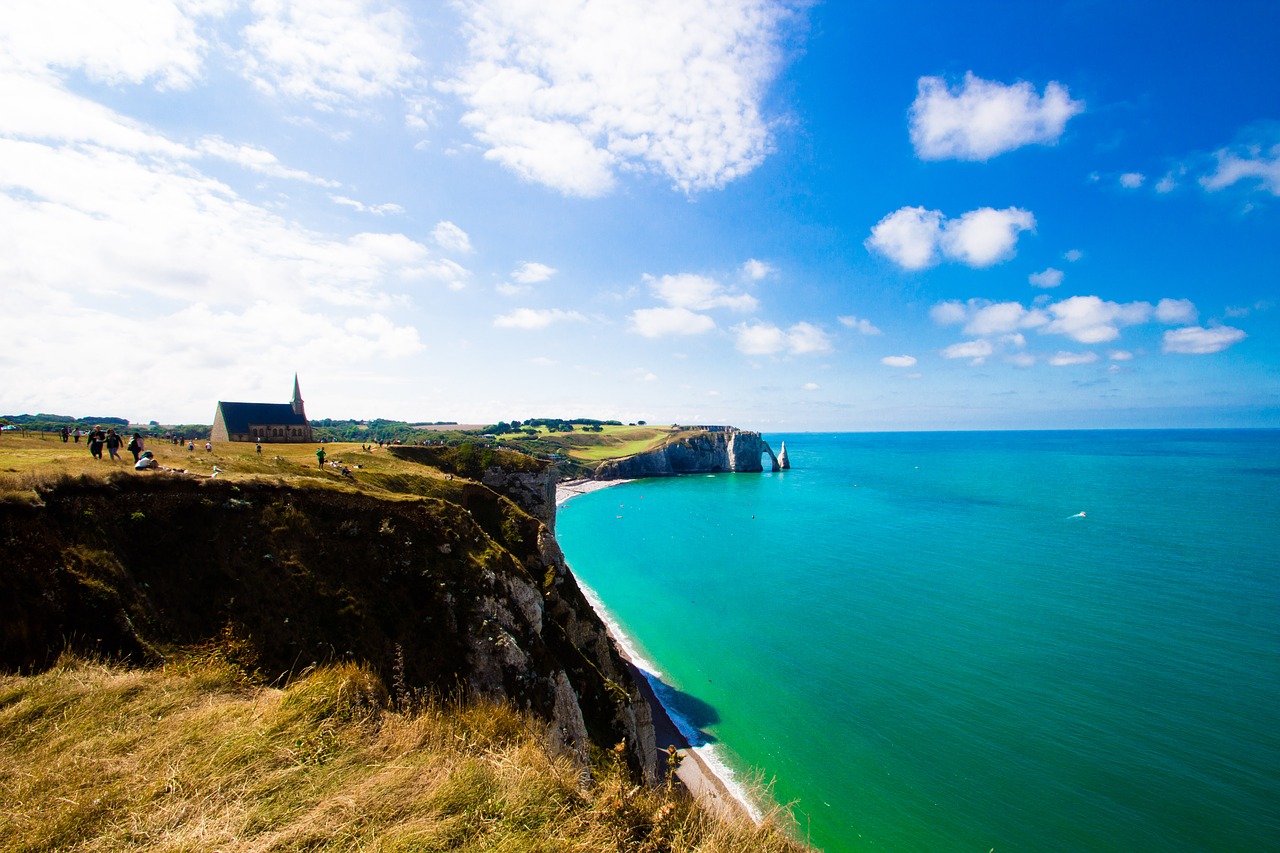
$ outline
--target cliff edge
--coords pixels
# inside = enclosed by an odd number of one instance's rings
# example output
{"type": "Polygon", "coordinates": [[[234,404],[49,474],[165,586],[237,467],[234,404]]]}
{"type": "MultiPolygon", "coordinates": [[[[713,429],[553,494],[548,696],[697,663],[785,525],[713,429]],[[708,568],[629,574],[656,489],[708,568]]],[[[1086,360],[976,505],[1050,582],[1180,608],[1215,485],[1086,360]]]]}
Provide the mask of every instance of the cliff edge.
{"type": "MultiPolygon", "coordinates": [[[[385,497],[354,491],[268,481],[125,476],[66,478],[39,488],[37,503],[0,502],[0,668],[22,672],[43,671],[66,649],[152,666],[185,648],[214,647],[238,656],[267,682],[287,682],[323,662],[354,661],[371,666],[394,691],[468,692],[513,703],[543,720],[551,748],[575,757],[586,770],[591,746],[608,747],[625,740],[628,763],[645,779],[653,780],[657,763],[650,712],[615,646],[566,567],[548,525],[496,490],[477,482],[457,483],[454,500],[406,495],[385,497]]],[[[530,497],[535,512],[550,470],[522,472],[509,484],[513,495],[530,497]]]]}
{"type": "Polygon", "coordinates": [[[763,471],[762,456],[770,457],[772,471],[781,470],[778,459],[759,433],[731,428],[712,430],[701,429],[677,433],[656,449],[624,458],[607,460],[598,465],[595,474],[596,479],[626,479],[700,473],[758,473],[763,471]]]}

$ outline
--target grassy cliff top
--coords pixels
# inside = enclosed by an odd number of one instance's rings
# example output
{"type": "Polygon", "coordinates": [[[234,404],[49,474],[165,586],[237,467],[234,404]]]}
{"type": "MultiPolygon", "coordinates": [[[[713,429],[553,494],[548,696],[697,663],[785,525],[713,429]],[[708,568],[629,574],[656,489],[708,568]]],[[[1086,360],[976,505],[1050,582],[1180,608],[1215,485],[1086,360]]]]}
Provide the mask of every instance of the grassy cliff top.
{"type": "Polygon", "coordinates": [[[368,670],[349,664],[319,669],[283,689],[255,685],[215,656],[195,656],[158,670],[128,670],[70,659],[36,677],[0,676],[0,786],[7,794],[0,808],[0,835],[7,850],[154,851],[168,850],[597,851],[801,851],[773,826],[721,823],[669,788],[636,789],[618,763],[603,759],[589,788],[572,762],[551,758],[530,720],[505,705],[441,703],[425,700],[389,706],[384,686],[368,670]]]}

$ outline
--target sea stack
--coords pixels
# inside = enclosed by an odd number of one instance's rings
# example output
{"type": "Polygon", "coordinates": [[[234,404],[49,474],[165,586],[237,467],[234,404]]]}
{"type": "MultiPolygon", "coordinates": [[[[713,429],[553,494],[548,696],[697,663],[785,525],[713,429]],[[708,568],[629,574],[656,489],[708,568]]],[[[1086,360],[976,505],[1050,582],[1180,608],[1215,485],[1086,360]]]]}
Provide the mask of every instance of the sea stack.
{"type": "Polygon", "coordinates": [[[778,462],[781,469],[786,470],[791,468],[785,444],[785,441],[781,443],[780,451],[778,455],[778,462]]]}

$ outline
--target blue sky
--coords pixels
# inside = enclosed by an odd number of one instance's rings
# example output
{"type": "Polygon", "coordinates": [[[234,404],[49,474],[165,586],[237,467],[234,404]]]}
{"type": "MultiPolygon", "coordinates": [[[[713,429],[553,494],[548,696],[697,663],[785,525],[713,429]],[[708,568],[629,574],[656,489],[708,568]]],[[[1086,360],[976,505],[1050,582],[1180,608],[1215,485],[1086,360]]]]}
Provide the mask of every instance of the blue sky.
{"type": "Polygon", "coordinates": [[[0,8],[0,413],[45,412],[208,423],[217,399],[286,401],[298,372],[311,417],[478,421],[549,416],[734,424],[768,431],[1280,425],[1280,62],[1274,49],[1280,10],[1276,3],[1023,3],[512,0],[424,3],[257,0],[155,0],[109,3],[52,1],[0,8]]]}

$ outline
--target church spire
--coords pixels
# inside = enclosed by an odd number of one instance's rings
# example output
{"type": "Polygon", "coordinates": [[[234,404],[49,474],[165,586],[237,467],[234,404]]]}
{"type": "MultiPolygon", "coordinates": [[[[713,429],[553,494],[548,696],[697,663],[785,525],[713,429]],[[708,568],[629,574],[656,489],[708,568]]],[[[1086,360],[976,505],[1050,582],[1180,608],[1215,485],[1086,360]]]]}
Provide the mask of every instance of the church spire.
{"type": "Polygon", "coordinates": [[[304,403],[300,391],[299,380],[295,372],[295,379],[292,402],[291,403],[294,413],[305,418],[304,403]]]}

